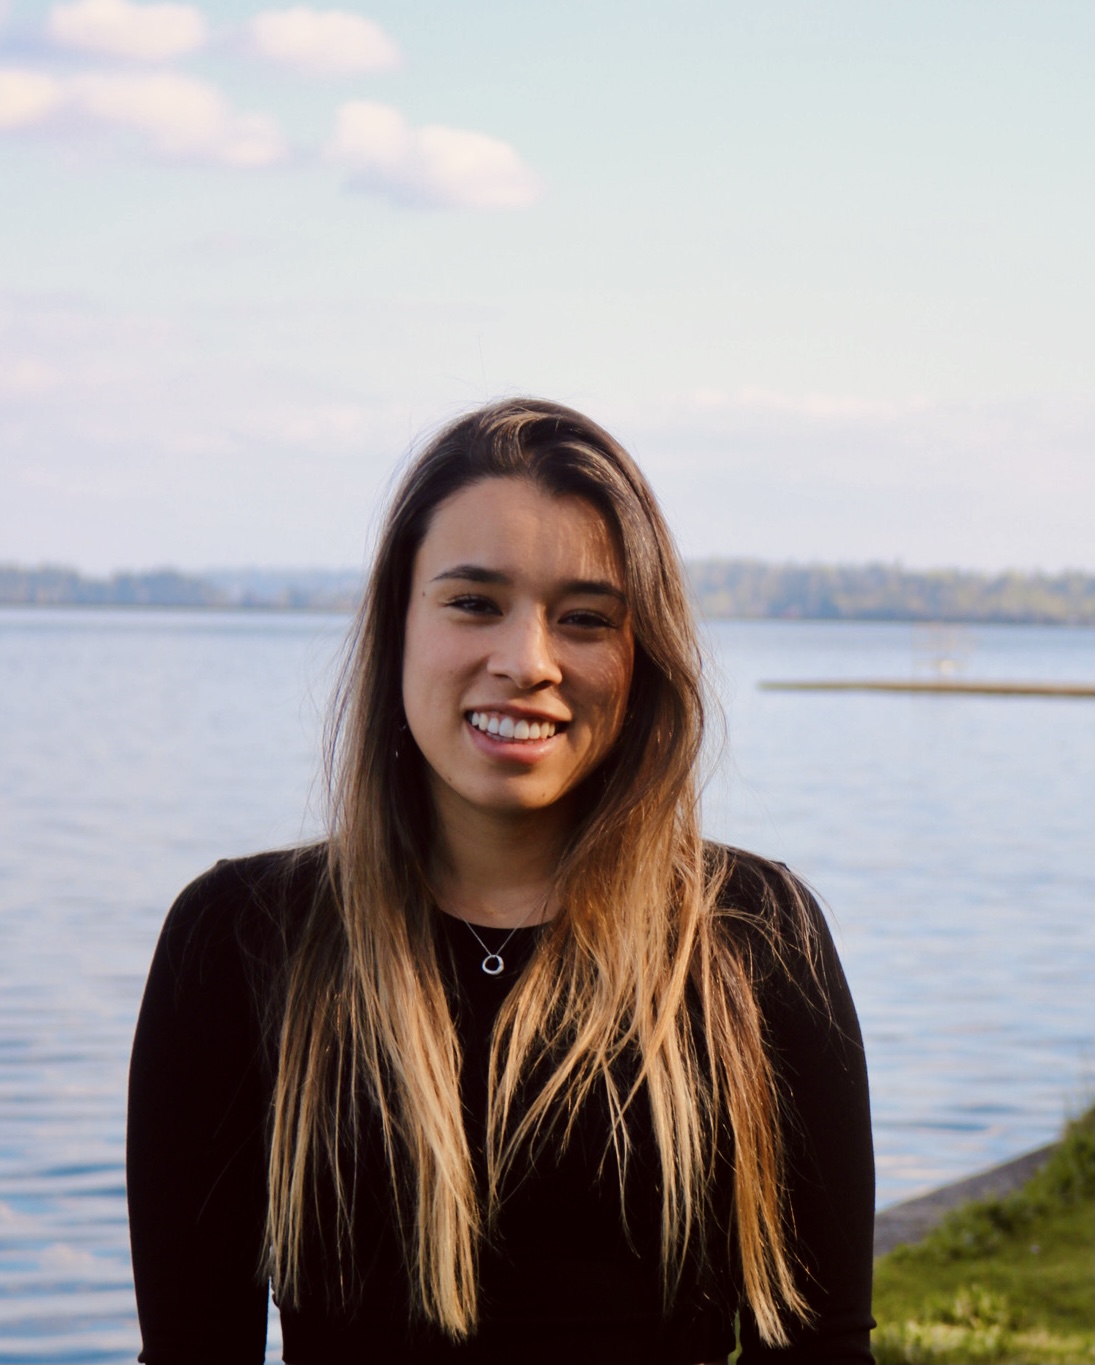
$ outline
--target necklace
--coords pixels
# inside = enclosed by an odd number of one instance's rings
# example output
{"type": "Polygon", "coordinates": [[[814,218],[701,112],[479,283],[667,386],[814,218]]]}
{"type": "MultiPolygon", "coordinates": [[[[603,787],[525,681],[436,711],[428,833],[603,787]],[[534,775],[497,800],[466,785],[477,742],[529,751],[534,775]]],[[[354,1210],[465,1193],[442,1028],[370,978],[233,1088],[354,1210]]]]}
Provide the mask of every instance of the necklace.
{"type": "Polygon", "coordinates": [[[525,923],[532,914],[531,909],[522,920],[513,928],[499,947],[497,951],[492,951],[469,921],[460,917],[486,954],[481,963],[481,970],[486,974],[493,977],[500,974],[504,971],[505,965],[502,952],[520,928],[524,927],[525,923]]]}

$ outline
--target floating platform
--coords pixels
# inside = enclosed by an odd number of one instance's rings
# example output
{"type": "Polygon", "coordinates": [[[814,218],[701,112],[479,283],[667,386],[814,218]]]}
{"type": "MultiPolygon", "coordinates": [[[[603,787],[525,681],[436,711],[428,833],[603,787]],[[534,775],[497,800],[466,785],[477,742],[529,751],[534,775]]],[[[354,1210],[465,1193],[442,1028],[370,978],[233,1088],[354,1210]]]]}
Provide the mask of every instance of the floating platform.
{"type": "Polygon", "coordinates": [[[834,680],[762,681],[757,686],[762,690],[793,691],[840,691],[1040,697],[1075,698],[1095,699],[1095,684],[956,680],[946,679],[891,679],[869,680],[838,679],[834,680]]]}

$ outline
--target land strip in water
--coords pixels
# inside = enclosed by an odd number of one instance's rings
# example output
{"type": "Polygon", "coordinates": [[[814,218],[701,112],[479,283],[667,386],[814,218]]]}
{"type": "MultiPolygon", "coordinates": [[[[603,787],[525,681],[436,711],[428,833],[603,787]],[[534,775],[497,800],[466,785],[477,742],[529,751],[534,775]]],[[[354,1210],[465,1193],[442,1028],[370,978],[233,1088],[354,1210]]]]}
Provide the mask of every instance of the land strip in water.
{"type": "MultiPolygon", "coordinates": [[[[983,573],[950,569],[915,571],[892,565],[781,565],[752,560],[708,559],[687,564],[694,598],[701,612],[710,619],[862,620],[978,623],[1095,625],[1095,575],[1079,571],[1053,574],[1026,572],[983,573]]],[[[87,576],[70,567],[52,565],[29,567],[0,564],[0,605],[92,605],[239,609],[352,610],[361,596],[361,570],[241,568],[185,573],[167,568],[144,572],[121,572],[101,578],[87,576]]]]}

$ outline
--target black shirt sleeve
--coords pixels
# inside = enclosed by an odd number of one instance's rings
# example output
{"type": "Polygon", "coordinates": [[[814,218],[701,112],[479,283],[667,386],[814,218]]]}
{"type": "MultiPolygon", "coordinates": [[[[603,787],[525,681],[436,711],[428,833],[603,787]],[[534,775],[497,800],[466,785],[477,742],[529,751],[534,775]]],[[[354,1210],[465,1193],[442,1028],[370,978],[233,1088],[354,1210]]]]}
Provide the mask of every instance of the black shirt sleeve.
{"type": "Polygon", "coordinates": [[[127,1144],[127,1180],[135,1287],[144,1348],[139,1359],[150,1364],[264,1361],[268,1288],[261,1271],[265,1215],[265,1124],[269,1095],[253,973],[249,972],[239,927],[249,892],[236,864],[220,864],[182,893],[166,920],[152,963],[137,1027],[130,1072],[127,1144]]]}
{"type": "Polygon", "coordinates": [[[851,995],[830,934],[816,902],[808,896],[806,906],[816,939],[816,977],[803,950],[792,950],[787,972],[774,969],[759,990],[786,1115],[784,1131],[788,1201],[799,1268],[798,1281],[815,1315],[809,1324],[788,1324],[792,1342],[784,1349],[762,1344],[753,1317],[742,1307],[740,1365],[782,1362],[873,1362],[870,1345],[873,1256],[874,1168],[867,1075],[861,1034],[851,995]]]}

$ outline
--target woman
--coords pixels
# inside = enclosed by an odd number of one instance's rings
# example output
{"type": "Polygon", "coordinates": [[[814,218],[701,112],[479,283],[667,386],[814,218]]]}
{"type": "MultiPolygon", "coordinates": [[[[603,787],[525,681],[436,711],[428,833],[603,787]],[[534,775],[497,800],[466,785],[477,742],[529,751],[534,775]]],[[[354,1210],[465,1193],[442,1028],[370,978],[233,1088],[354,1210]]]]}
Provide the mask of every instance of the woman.
{"type": "Polygon", "coordinates": [[[701,842],[695,786],[703,718],[698,654],[682,571],[660,512],[636,465],[609,435],[575,411],[523,399],[483,408],[446,429],[411,466],[387,516],[344,679],[333,753],[331,834],[324,846],[219,864],[182,894],[166,922],[145,993],[130,1075],[129,1188],[135,1274],[146,1361],[262,1360],[268,1277],[280,1304],[286,1361],[712,1361],[732,1350],[738,1313],[744,1361],[868,1360],[873,1182],[865,1069],[854,1010],[823,920],[804,888],[781,866],[701,842]]]}

